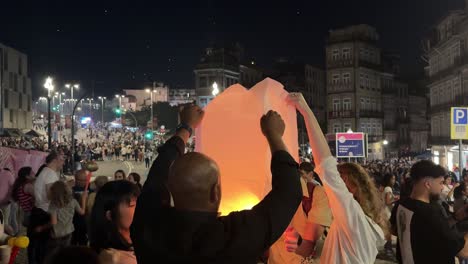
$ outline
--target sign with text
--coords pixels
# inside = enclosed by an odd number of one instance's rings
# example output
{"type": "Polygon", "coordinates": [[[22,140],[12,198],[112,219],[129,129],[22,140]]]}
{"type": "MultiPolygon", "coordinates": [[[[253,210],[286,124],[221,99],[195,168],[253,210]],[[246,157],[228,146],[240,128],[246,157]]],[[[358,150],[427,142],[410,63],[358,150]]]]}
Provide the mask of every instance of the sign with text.
{"type": "Polygon", "coordinates": [[[361,157],[366,157],[365,145],[365,137],[364,133],[336,133],[336,155],[338,158],[361,157]]]}
{"type": "Polygon", "coordinates": [[[451,110],[451,139],[460,139],[464,140],[468,139],[468,107],[452,107],[451,110]]]}

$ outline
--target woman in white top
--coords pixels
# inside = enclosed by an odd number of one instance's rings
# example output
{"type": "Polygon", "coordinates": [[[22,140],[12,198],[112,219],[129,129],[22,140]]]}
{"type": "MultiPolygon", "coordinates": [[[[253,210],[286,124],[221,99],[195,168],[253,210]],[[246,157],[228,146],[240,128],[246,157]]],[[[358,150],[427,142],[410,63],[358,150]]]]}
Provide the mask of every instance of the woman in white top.
{"type": "Polygon", "coordinates": [[[452,202],[454,201],[453,192],[454,194],[454,189],[460,185],[459,183],[455,183],[455,185],[452,185],[452,177],[449,175],[445,175],[444,178],[443,189],[441,195],[441,200],[445,202],[452,202]]]}
{"type": "MultiPolygon", "coordinates": [[[[349,163],[337,166],[337,161],[331,154],[329,146],[313,113],[300,93],[291,93],[288,98],[289,102],[296,107],[304,117],[308,132],[309,139],[314,159],[317,166],[315,170],[322,180],[330,205],[331,210],[334,218],[327,236],[320,261],[321,263],[360,264],[369,264],[375,262],[379,247],[385,243],[384,233],[386,229],[386,221],[382,212],[383,205],[376,188],[371,179],[363,168],[356,164],[349,163]]],[[[288,242],[287,250],[294,250],[294,239],[288,242]]],[[[287,234],[287,239],[294,237],[287,234]]]]}

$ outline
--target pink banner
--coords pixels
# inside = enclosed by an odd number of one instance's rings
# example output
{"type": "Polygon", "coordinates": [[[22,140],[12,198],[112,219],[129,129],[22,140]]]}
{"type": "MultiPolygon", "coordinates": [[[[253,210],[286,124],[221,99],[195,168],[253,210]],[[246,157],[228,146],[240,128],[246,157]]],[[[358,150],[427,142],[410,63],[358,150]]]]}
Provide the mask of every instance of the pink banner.
{"type": "Polygon", "coordinates": [[[7,168],[14,172],[15,177],[17,176],[17,172],[23,167],[31,167],[36,173],[40,166],[45,163],[45,159],[48,153],[39,151],[31,150],[24,150],[2,147],[0,147],[0,169],[7,168]]]}

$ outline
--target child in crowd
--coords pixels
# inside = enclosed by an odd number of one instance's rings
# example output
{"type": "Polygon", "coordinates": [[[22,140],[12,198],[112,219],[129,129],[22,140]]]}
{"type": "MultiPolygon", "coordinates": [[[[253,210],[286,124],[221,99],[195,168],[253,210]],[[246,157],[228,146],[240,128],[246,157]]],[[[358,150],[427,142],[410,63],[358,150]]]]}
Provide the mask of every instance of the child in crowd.
{"type": "Polygon", "coordinates": [[[75,212],[81,215],[85,215],[86,203],[88,192],[84,190],[81,201],[81,205],[73,198],[71,189],[67,184],[62,181],[57,181],[51,186],[50,193],[50,202],[49,212],[51,216],[51,221],[52,229],[51,238],[49,242],[49,253],[50,253],[62,247],[70,246],[72,234],[74,230],[73,219],[75,212]]]}

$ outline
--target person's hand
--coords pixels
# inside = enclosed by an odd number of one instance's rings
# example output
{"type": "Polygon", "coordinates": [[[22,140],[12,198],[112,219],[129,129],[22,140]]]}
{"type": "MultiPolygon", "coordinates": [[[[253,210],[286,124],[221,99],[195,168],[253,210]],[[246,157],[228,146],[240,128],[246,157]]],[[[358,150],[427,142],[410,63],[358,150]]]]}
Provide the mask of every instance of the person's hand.
{"type": "Polygon", "coordinates": [[[189,105],[191,106],[185,106],[180,113],[180,122],[189,126],[193,129],[199,126],[204,116],[204,112],[199,106],[193,105],[189,105]]]}
{"type": "Polygon", "coordinates": [[[458,183],[457,181],[453,186],[453,188],[459,187],[460,185],[459,181],[458,183]]]}
{"type": "Polygon", "coordinates": [[[296,252],[297,248],[298,248],[299,234],[294,228],[295,227],[288,227],[284,233],[285,238],[284,243],[285,241],[285,246],[287,251],[292,253],[296,252]]]}
{"type": "Polygon", "coordinates": [[[287,98],[287,100],[288,104],[293,105],[301,114],[305,114],[306,111],[310,109],[305,99],[302,94],[303,93],[290,93],[287,98]]]}
{"type": "Polygon", "coordinates": [[[283,136],[285,129],[285,124],[281,117],[277,112],[270,110],[267,114],[263,115],[261,119],[261,129],[263,134],[268,138],[280,138],[283,136]]]}

